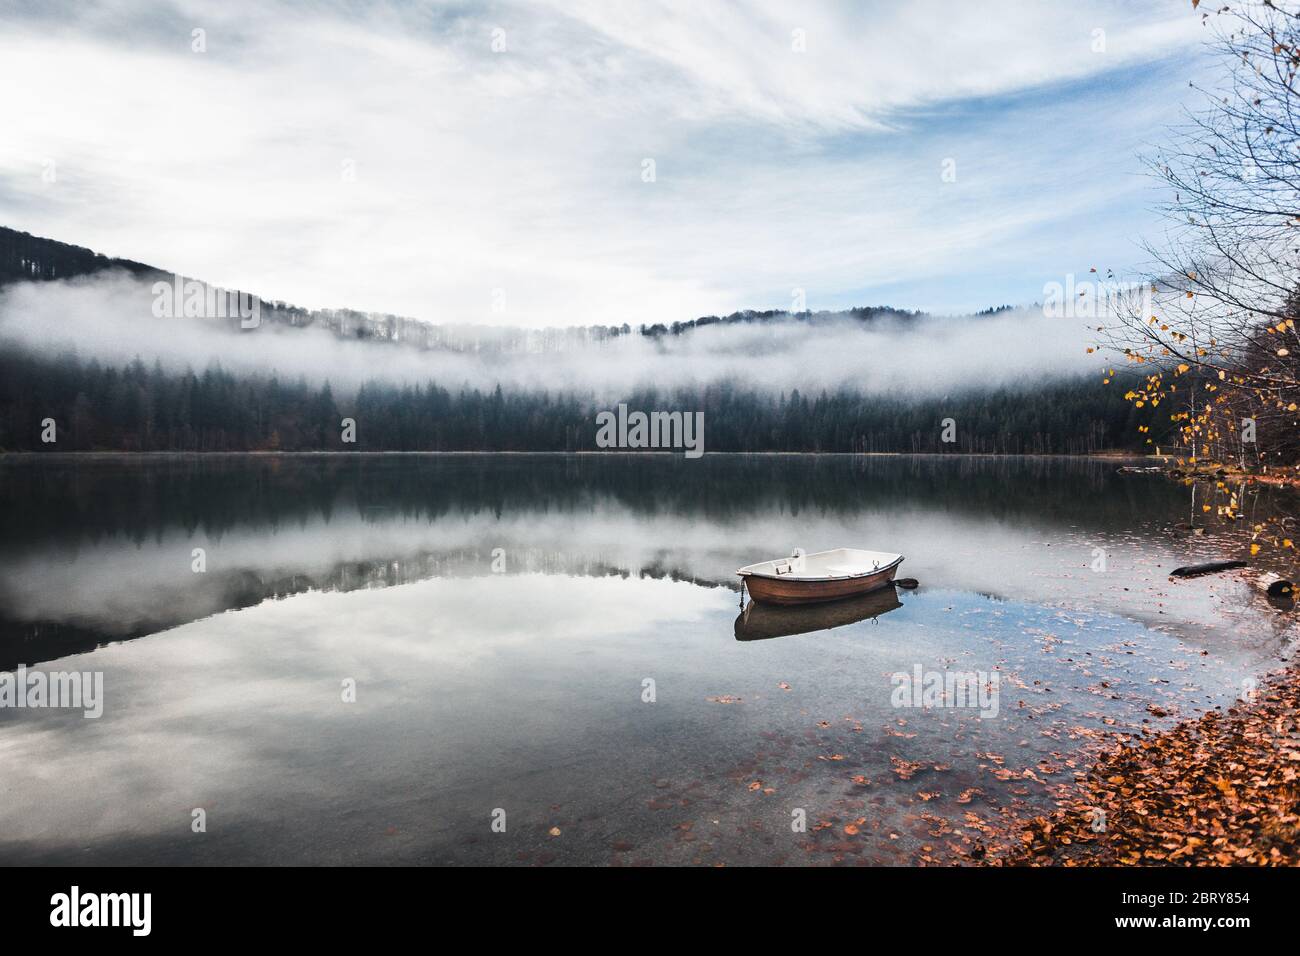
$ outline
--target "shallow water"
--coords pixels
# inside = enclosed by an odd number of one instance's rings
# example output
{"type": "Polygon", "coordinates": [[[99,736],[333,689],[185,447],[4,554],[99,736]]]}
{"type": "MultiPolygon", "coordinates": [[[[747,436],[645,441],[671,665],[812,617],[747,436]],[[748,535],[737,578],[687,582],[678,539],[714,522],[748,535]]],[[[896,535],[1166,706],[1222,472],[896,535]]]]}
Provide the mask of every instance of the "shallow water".
{"type": "Polygon", "coordinates": [[[1208,556],[1237,556],[1247,545],[1242,528],[1188,536],[1174,526],[1198,518],[1187,489],[1155,477],[1116,475],[1114,462],[940,457],[660,456],[391,455],[116,459],[0,459],[0,668],[103,672],[105,713],[0,707],[0,859],[8,862],[347,863],[918,863],[978,845],[985,824],[1013,802],[1044,803],[1108,734],[1152,728],[1238,698],[1249,681],[1290,653],[1293,625],[1237,577],[1171,582],[1168,569],[1208,556]],[[742,612],[733,569],[797,547],[810,551],[845,545],[901,551],[920,588],[836,619],[742,612]],[[898,673],[971,674],[984,699],[900,700],[898,673]],[[195,809],[204,810],[207,832],[192,832],[195,809]]]}

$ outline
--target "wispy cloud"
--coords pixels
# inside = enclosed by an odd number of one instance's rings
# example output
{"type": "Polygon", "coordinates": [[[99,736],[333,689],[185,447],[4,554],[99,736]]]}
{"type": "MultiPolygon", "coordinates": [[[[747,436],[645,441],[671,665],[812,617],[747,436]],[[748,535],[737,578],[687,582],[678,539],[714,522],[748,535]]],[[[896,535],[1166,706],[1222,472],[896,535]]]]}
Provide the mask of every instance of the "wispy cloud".
{"type": "Polygon", "coordinates": [[[1175,112],[1200,33],[1186,5],[824,4],[796,9],[778,4],[371,4],[315,9],[297,4],[158,3],[6,9],[0,34],[0,84],[26,93],[0,99],[0,219],[11,225],[309,306],[344,305],[447,321],[538,325],[669,321],[748,307],[788,307],[797,287],[814,308],[889,300],[900,306],[960,309],[1035,298],[1045,279],[1095,263],[1123,268],[1138,255],[1133,239],[1148,221],[1133,151],[1175,112]],[[206,53],[191,51],[195,29],[205,30],[206,53]],[[945,159],[955,162],[956,182],[941,179],[945,159]],[[646,159],[654,159],[654,182],[643,181],[646,159]]]}

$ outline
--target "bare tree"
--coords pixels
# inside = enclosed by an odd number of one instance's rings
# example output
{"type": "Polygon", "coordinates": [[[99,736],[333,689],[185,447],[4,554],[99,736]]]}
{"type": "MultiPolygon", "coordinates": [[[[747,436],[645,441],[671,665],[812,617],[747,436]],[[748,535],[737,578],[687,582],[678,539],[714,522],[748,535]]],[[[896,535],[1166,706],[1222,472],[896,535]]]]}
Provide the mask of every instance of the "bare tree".
{"type": "Polygon", "coordinates": [[[1151,159],[1151,168],[1165,188],[1167,226],[1159,241],[1148,244],[1154,276],[1139,295],[1128,296],[1109,324],[1102,326],[1103,344],[1147,372],[1144,383],[1127,393],[1132,402],[1170,405],[1173,440],[1194,459],[1234,460],[1242,465],[1293,464],[1300,460],[1300,420],[1296,402],[1300,395],[1300,157],[1300,111],[1295,79],[1300,62],[1300,12],[1265,0],[1203,14],[1211,43],[1226,61],[1227,72],[1219,88],[1199,88],[1206,103],[1171,132],[1170,143],[1151,159]]]}

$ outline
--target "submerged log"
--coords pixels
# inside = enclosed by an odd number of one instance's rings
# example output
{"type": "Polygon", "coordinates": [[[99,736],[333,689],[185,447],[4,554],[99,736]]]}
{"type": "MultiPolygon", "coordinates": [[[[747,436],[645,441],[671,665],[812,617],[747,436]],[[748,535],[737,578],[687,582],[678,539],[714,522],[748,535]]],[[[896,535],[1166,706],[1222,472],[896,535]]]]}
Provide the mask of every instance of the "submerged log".
{"type": "Polygon", "coordinates": [[[1242,560],[1227,560],[1180,567],[1170,572],[1172,577],[1191,577],[1223,571],[1246,567],[1248,562],[1242,560]]]}

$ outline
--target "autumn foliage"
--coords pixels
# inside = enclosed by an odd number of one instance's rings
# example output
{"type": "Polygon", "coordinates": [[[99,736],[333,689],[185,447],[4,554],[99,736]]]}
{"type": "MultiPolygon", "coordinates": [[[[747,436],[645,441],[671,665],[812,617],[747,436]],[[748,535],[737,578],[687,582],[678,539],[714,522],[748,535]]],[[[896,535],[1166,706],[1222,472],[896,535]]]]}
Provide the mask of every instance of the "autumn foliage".
{"type": "Polygon", "coordinates": [[[1300,105],[1295,86],[1300,65],[1300,19],[1287,3],[1221,7],[1203,14],[1203,22],[1226,67],[1223,81],[1202,89],[1204,105],[1171,131],[1170,143],[1151,159],[1152,172],[1162,185],[1166,227],[1158,243],[1147,246],[1155,267],[1143,290],[1123,304],[1111,324],[1098,328],[1107,347],[1144,379],[1124,396],[1138,407],[1161,408],[1160,425],[1141,429],[1151,450],[1171,451],[1190,463],[1208,459],[1258,471],[1300,466],[1300,240],[1300,105]]]}
{"type": "Polygon", "coordinates": [[[1226,713],[1216,710],[1162,732],[1144,736],[1105,755],[1079,780],[1075,793],[1061,798],[1051,814],[1015,821],[984,861],[991,865],[1144,866],[1260,865],[1265,866],[1300,866],[1300,669],[1294,666],[1265,683],[1246,700],[1226,713]]]}

